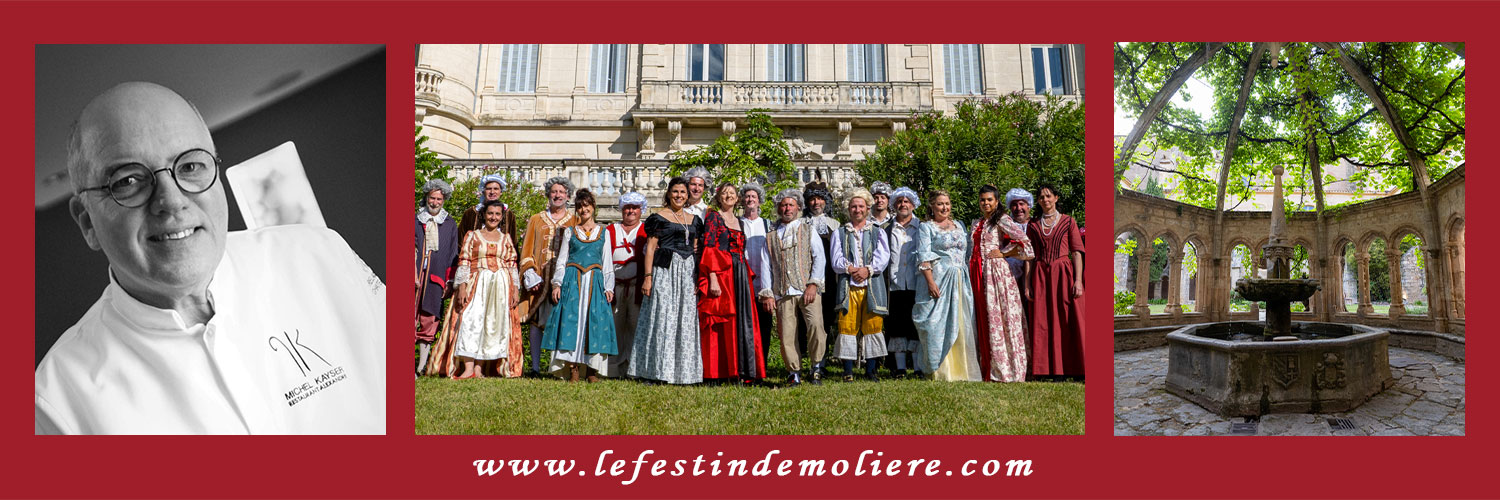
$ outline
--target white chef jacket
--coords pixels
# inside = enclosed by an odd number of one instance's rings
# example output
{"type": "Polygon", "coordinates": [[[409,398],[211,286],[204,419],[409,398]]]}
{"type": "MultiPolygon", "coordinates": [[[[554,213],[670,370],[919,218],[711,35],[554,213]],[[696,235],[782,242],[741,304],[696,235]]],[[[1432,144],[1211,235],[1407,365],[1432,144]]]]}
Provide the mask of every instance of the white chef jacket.
{"type": "Polygon", "coordinates": [[[187,325],[178,313],[143,304],[126,293],[113,278],[98,301],[53,346],[36,370],[35,424],[36,434],[383,434],[385,430],[384,340],[385,328],[385,287],[336,232],[317,226],[291,225],[228,233],[225,253],[208,288],[215,315],[206,323],[187,325]]]}

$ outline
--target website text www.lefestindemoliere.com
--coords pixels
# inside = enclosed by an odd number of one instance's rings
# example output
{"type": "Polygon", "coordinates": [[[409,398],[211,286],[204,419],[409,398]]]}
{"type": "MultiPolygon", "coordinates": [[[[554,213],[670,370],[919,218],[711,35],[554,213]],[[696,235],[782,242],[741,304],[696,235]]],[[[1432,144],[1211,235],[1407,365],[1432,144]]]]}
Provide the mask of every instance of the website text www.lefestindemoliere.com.
{"type": "Polygon", "coordinates": [[[644,450],[633,457],[610,450],[601,451],[592,468],[582,467],[575,459],[478,459],[471,462],[478,476],[525,477],[551,477],[586,476],[619,478],[622,485],[632,485],[644,478],[671,477],[830,477],[936,477],[940,476],[1029,477],[1034,471],[1032,461],[1023,459],[967,459],[954,468],[938,459],[885,457],[885,452],[866,449],[852,459],[794,458],[783,456],[781,450],[770,450],[762,456],[742,458],[728,457],[722,452],[692,456],[661,457],[653,450],[644,450]]]}

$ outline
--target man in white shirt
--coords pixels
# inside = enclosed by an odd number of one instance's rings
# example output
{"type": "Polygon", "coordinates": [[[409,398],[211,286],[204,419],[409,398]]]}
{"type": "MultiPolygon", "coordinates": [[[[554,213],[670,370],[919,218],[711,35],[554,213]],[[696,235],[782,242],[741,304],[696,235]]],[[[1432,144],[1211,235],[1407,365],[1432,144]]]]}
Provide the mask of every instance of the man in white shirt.
{"type": "Polygon", "coordinates": [[[611,356],[606,371],[601,375],[614,378],[625,377],[633,345],[634,333],[643,299],[640,291],[644,275],[643,268],[644,250],[647,239],[641,217],[648,205],[645,196],[638,192],[630,192],[620,197],[618,201],[623,220],[605,227],[614,270],[615,283],[613,304],[618,354],[611,356]]]}
{"type": "Polygon", "coordinates": [[[687,201],[687,207],[686,211],[701,218],[705,216],[708,205],[703,199],[709,179],[709,175],[706,169],[698,166],[688,170],[684,175],[688,181],[689,198],[687,201]]]}
{"type": "MultiPolygon", "coordinates": [[[[755,275],[753,279],[754,290],[765,290],[769,288],[770,278],[763,270],[769,268],[766,237],[770,228],[770,221],[760,216],[761,203],[765,196],[765,190],[759,183],[747,182],[740,189],[740,205],[742,210],[741,229],[746,239],[745,252],[747,263],[755,275]]],[[[766,364],[768,358],[772,324],[772,312],[774,308],[774,301],[767,297],[761,297],[758,322],[760,329],[762,364],[766,364]]]]}
{"type": "Polygon", "coordinates": [[[904,378],[914,366],[920,372],[921,368],[915,366],[915,360],[921,358],[908,355],[918,350],[920,343],[913,320],[912,311],[918,289],[926,293],[922,274],[917,268],[917,240],[921,221],[914,214],[914,210],[920,206],[920,200],[914,191],[907,187],[901,187],[890,194],[895,214],[885,226],[892,257],[885,273],[888,282],[889,296],[889,313],[884,324],[888,350],[894,360],[893,368],[898,377],[904,378]],[[913,366],[908,366],[907,357],[913,357],[913,366]]]}
{"type": "Polygon", "coordinates": [[[797,326],[799,317],[806,328],[806,355],[811,358],[810,379],[814,385],[821,384],[821,370],[826,349],[826,336],[820,292],[824,287],[824,272],[826,260],[821,241],[806,218],[799,218],[802,207],[801,193],[794,189],[785,189],[775,197],[779,220],[767,238],[767,258],[763,267],[754,268],[756,272],[768,278],[757,293],[761,300],[774,300],[776,320],[783,358],[789,372],[788,386],[801,384],[801,360],[797,326]]]}
{"type": "Polygon", "coordinates": [[[844,380],[852,383],[854,362],[864,361],[867,379],[877,381],[878,364],[887,354],[884,336],[883,317],[888,314],[888,298],[885,280],[882,273],[889,264],[890,254],[889,241],[885,233],[868,220],[868,208],[872,200],[870,194],[864,188],[855,188],[848,195],[846,205],[850,221],[837,229],[831,241],[830,261],[837,278],[833,289],[837,301],[835,307],[838,314],[838,336],[834,347],[835,357],[844,361],[844,380]]]}
{"type": "Polygon", "coordinates": [[[68,144],[68,168],[75,193],[68,206],[89,247],[104,252],[110,263],[110,285],[84,316],[58,339],[36,370],[35,429],[38,434],[379,434],[384,432],[384,286],[336,232],[312,226],[279,226],[229,233],[227,203],[212,137],[195,108],[169,88],[134,81],[113,87],[91,101],[80,114],[68,144]]]}

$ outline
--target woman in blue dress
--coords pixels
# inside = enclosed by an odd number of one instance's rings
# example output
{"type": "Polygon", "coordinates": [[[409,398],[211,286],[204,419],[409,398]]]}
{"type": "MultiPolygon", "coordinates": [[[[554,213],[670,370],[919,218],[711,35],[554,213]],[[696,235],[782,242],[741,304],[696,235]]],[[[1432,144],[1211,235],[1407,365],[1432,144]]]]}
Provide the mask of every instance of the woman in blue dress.
{"type": "Polygon", "coordinates": [[[923,371],[937,380],[952,381],[981,381],[981,375],[976,356],[976,328],[973,299],[967,265],[970,238],[962,224],[951,218],[951,199],[945,191],[935,190],[932,199],[932,219],[921,224],[918,235],[916,259],[927,291],[918,291],[913,310],[913,319],[919,338],[920,346],[914,357],[923,371]]]}
{"type": "Polygon", "coordinates": [[[563,229],[562,241],[557,258],[558,265],[550,279],[552,286],[551,299],[556,305],[552,308],[542,341],[542,348],[553,351],[549,372],[573,382],[583,379],[592,382],[598,381],[598,373],[607,366],[608,356],[618,354],[612,310],[614,284],[613,265],[609,247],[605,243],[601,226],[594,219],[596,199],[588,189],[580,189],[575,196],[575,209],[579,223],[563,229]]]}

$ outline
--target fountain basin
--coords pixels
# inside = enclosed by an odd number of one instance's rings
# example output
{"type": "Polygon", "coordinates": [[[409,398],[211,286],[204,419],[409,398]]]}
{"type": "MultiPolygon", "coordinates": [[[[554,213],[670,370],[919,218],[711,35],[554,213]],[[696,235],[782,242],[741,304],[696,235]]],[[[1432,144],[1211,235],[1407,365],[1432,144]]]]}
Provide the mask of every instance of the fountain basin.
{"type": "Polygon", "coordinates": [[[1383,329],[1361,325],[1306,322],[1292,322],[1290,333],[1299,340],[1268,342],[1263,335],[1266,326],[1260,322],[1221,322],[1190,325],[1169,333],[1166,337],[1169,348],[1168,390],[1222,416],[1228,417],[1261,415],[1271,413],[1320,413],[1352,410],[1392,385],[1387,348],[1389,333],[1383,329]]]}
{"type": "Polygon", "coordinates": [[[1320,281],[1315,279],[1242,279],[1235,282],[1235,290],[1248,300],[1253,301],[1280,302],[1297,302],[1306,300],[1320,289],[1320,281]]]}

